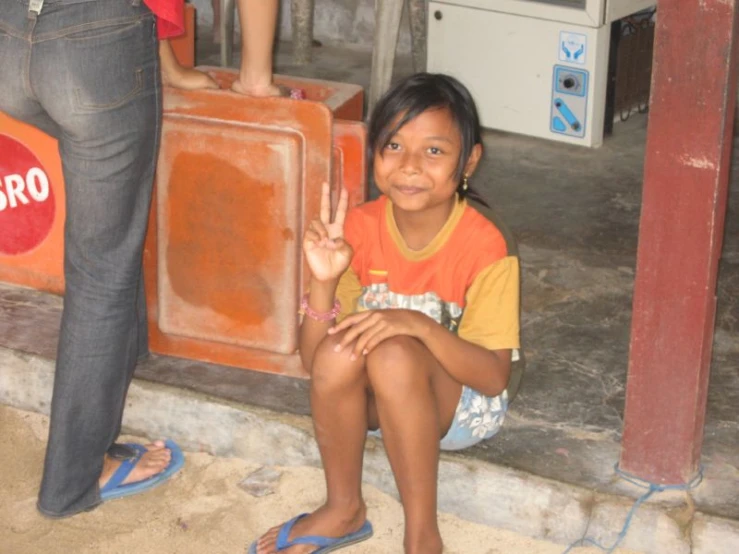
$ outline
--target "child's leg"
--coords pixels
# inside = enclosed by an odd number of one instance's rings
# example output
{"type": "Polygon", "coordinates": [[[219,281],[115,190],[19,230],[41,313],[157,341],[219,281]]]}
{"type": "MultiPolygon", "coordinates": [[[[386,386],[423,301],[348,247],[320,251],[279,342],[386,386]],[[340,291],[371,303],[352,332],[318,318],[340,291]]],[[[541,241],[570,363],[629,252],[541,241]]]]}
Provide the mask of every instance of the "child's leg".
{"type": "Polygon", "coordinates": [[[213,39],[215,44],[220,44],[222,38],[220,32],[221,9],[220,4],[220,0],[211,0],[211,4],[213,12],[213,39]]]}
{"type": "MultiPolygon", "coordinates": [[[[377,422],[368,419],[368,385],[364,359],[349,360],[350,351],[338,353],[332,351],[340,336],[328,336],[319,346],[316,352],[311,379],[311,404],[315,433],[323,464],[327,487],[326,503],[310,515],[302,519],[294,526],[289,538],[301,537],[307,535],[320,535],[330,537],[340,537],[359,530],[365,521],[366,509],[361,493],[362,460],[368,425],[376,426],[377,422]]],[[[259,541],[257,552],[262,554],[275,552],[275,543],[279,527],[269,530],[259,541]]],[[[287,554],[300,554],[313,552],[317,547],[304,545],[290,548],[280,552],[287,554]]]]}
{"type": "Polygon", "coordinates": [[[374,397],[382,435],[401,498],[405,516],[405,553],[442,553],[442,543],[437,521],[437,493],[439,441],[451,424],[463,387],[449,375],[421,342],[410,337],[396,337],[383,342],[367,356],[367,373],[374,397]]]}
{"type": "Polygon", "coordinates": [[[180,65],[168,40],[159,40],[159,50],[162,80],[165,85],[186,90],[209,89],[214,89],[218,88],[217,83],[207,74],[197,70],[189,68],[185,68],[180,65]]]}
{"type": "Polygon", "coordinates": [[[275,96],[280,95],[280,90],[273,82],[273,46],[276,29],[278,6],[278,0],[238,0],[238,9],[242,32],[240,77],[233,85],[233,91],[252,96],[275,96]]]}

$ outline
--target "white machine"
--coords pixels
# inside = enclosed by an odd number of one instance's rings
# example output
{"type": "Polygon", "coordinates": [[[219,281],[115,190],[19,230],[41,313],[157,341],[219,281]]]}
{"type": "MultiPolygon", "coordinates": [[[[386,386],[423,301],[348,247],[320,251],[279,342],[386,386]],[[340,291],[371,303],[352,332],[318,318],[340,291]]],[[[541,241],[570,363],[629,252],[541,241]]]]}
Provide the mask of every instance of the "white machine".
{"type": "Polygon", "coordinates": [[[471,91],[478,105],[483,126],[490,128],[593,147],[602,145],[607,86],[611,23],[654,5],[656,0],[566,0],[554,1],[532,0],[441,0],[429,2],[428,14],[428,71],[449,73],[461,80],[471,91]]]}

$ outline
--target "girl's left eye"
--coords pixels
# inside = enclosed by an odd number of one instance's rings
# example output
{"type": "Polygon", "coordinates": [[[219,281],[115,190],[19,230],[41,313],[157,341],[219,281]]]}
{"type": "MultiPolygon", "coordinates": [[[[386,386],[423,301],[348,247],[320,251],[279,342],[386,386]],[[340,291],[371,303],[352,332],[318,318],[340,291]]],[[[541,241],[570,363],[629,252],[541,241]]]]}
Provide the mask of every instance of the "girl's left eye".
{"type": "Polygon", "coordinates": [[[427,150],[432,154],[437,155],[442,153],[442,150],[436,147],[431,147],[427,150]]]}

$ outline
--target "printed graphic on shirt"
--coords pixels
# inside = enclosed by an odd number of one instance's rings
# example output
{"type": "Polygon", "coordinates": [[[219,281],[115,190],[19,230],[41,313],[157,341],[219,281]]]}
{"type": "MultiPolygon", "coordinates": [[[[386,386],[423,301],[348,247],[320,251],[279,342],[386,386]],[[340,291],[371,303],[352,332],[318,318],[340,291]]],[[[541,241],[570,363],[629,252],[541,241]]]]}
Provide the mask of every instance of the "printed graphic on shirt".
{"type": "Polygon", "coordinates": [[[358,311],[378,309],[407,309],[421,312],[456,334],[463,311],[461,307],[454,302],[444,303],[437,293],[431,292],[419,295],[405,295],[392,292],[386,283],[381,284],[370,284],[363,288],[363,292],[358,300],[358,311]]]}

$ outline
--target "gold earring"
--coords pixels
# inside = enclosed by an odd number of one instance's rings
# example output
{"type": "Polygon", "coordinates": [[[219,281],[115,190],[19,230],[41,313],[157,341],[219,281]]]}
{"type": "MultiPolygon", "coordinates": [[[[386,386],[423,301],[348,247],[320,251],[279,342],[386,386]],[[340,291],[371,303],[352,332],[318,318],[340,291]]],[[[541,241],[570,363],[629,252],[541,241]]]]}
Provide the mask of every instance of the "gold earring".
{"type": "Polygon", "coordinates": [[[468,187],[468,176],[466,175],[465,174],[463,178],[462,189],[463,191],[467,191],[468,187]]]}

